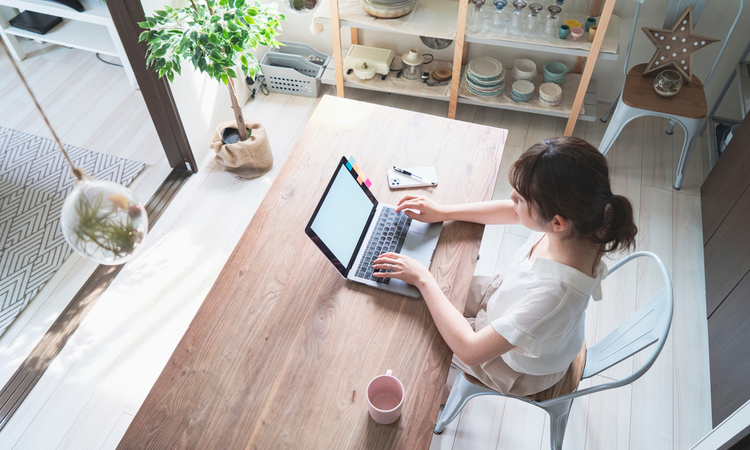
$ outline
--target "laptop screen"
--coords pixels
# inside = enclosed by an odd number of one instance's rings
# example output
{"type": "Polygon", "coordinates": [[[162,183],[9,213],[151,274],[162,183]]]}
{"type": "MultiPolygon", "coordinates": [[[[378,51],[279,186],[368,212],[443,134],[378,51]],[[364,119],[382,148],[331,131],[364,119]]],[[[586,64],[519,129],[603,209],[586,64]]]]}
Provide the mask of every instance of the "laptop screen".
{"type": "MultiPolygon", "coordinates": [[[[313,239],[319,247],[321,242],[337,261],[332,261],[337,268],[344,275],[353,260],[358,245],[364,235],[369,220],[377,204],[367,188],[359,184],[354,174],[348,170],[345,164],[345,159],[342,159],[307,228],[313,232],[320,242],[313,239]]],[[[331,256],[325,249],[321,247],[330,260],[331,256]]]]}

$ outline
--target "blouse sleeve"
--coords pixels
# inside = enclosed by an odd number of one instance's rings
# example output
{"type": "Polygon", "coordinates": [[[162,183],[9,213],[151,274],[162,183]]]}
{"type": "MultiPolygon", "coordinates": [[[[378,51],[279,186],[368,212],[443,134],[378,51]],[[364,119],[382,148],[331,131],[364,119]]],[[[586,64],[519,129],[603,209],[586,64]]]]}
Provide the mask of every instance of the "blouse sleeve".
{"type": "Polygon", "coordinates": [[[559,286],[543,285],[528,289],[523,297],[510,308],[506,312],[503,316],[496,319],[491,322],[492,327],[509,342],[517,347],[516,351],[525,356],[535,358],[539,358],[542,352],[540,343],[549,327],[545,327],[546,318],[553,316],[555,311],[563,302],[566,291],[559,286]]]}

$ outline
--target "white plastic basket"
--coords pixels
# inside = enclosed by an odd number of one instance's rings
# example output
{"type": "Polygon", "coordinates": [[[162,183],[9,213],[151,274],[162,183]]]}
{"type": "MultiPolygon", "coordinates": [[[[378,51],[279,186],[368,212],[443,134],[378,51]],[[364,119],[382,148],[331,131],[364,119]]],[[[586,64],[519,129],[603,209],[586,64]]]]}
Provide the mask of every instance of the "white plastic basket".
{"type": "Polygon", "coordinates": [[[315,97],[319,95],[324,67],[311,62],[298,55],[268,51],[261,60],[261,67],[268,90],[274,92],[311,97],[315,97]]]}

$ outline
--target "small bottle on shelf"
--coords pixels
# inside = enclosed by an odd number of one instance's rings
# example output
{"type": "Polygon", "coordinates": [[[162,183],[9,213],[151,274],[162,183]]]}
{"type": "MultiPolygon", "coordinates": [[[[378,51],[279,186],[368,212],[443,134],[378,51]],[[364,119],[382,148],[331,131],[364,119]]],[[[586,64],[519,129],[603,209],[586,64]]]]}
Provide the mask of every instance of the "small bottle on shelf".
{"type": "Polygon", "coordinates": [[[494,4],[496,8],[493,12],[493,20],[491,30],[495,33],[503,33],[506,31],[508,22],[508,15],[503,9],[507,4],[507,0],[494,0],[494,4]]]}
{"type": "Polygon", "coordinates": [[[542,25],[541,22],[541,17],[539,13],[543,8],[542,4],[537,3],[533,3],[529,5],[530,12],[526,19],[524,30],[524,36],[530,38],[538,37],[540,33],[542,25]]]}
{"type": "Polygon", "coordinates": [[[512,3],[515,9],[512,11],[509,25],[508,30],[508,34],[519,36],[523,35],[525,19],[524,15],[523,10],[526,6],[526,2],[523,0],[516,0],[512,3]]]}

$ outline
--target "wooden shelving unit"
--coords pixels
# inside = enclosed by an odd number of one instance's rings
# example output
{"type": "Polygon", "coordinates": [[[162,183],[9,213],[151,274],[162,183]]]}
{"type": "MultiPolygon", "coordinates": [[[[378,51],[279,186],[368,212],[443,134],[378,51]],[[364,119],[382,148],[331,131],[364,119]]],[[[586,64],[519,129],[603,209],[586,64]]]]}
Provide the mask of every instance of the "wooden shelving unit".
{"type": "MultiPolygon", "coordinates": [[[[578,118],[591,121],[596,120],[596,85],[590,81],[596,59],[616,59],[619,48],[619,36],[620,18],[611,14],[616,0],[605,0],[598,23],[598,32],[593,42],[536,38],[517,38],[506,35],[494,36],[490,34],[466,35],[465,26],[469,3],[465,1],[447,0],[432,0],[428,2],[419,2],[412,13],[399,19],[378,19],[367,14],[360,6],[360,0],[332,0],[321,5],[314,18],[315,22],[332,26],[334,53],[334,62],[324,74],[323,83],[336,84],[338,96],[344,96],[344,86],[391,92],[387,83],[372,82],[366,85],[344,80],[340,30],[341,26],[351,27],[353,39],[358,28],[392,32],[414,35],[453,39],[455,47],[453,65],[453,73],[462,73],[466,51],[466,46],[469,42],[588,58],[581,74],[569,74],[566,83],[577,83],[576,94],[565,99],[560,107],[546,107],[533,101],[524,104],[502,99],[496,102],[477,97],[460,88],[461,77],[453,77],[448,97],[436,96],[431,91],[418,89],[398,93],[449,101],[449,118],[455,118],[457,103],[480,105],[570,118],[565,133],[570,136],[578,118]]],[[[511,86],[506,83],[506,91],[503,95],[507,96],[511,86]]]]}
{"type": "Polygon", "coordinates": [[[27,10],[63,18],[63,22],[44,35],[30,32],[10,26],[8,22],[11,18],[4,16],[0,12],[0,38],[4,39],[15,59],[23,60],[26,56],[16,38],[21,37],[89,51],[119,58],[131,84],[134,88],[138,86],[118,34],[114,26],[108,9],[105,3],[98,0],[79,0],[85,9],[81,13],[66,6],[51,1],[39,0],[0,0],[0,5],[20,10],[27,10]]]}

